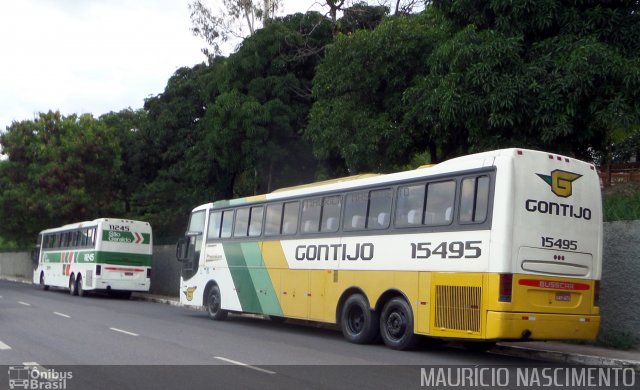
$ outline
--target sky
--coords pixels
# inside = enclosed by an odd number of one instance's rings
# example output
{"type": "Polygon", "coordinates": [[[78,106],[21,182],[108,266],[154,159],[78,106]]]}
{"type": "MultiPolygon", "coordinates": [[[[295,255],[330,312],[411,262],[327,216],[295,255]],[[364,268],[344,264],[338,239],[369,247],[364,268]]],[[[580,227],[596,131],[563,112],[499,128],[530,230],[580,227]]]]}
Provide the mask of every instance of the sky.
{"type": "MultiPolygon", "coordinates": [[[[188,6],[190,0],[11,0],[0,2],[0,133],[14,121],[33,120],[38,112],[59,111],[64,115],[90,113],[97,117],[107,112],[142,108],[145,98],[161,93],[172,74],[180,67],[191,67],[206,60],[201,51],[205,41],[192,35],[188,6]]],[[[314,0],[285,0],[279,15],[308,11],[313,6],[314,0]]],[[[215,8],[217,0],[208,0],[208,4],[215,8]]]]}

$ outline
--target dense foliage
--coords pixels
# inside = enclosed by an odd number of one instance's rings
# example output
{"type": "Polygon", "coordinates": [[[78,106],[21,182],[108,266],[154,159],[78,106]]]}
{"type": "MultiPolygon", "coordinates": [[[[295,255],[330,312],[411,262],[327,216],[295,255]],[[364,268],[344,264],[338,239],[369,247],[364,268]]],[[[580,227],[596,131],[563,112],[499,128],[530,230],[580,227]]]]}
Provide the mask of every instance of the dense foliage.
{"type": "Polygon", "coordinates": [[[174,239],[184,228],[189,210],[198,204],[219,199],[262,193],[312,180],[369,171],[386,172],[442,160],[470,152],[514,146],[561,152],[604,164],[638,154],[640,119],[640,8],[638,1],[483,0],[432,1],[420,14],[390,13],[390,8],[358,3],[337,22],[313,12],[274,19],[245,39],[234,55],[209,59],[209,63],[179,69],[168,81],[164,93],[148,98],[143,109],[112,112],[98,118],[47,112],[32,120],[14,122],[0,137],[4,157],[0,162],[0,243],[30,244],[40,229],[105,215],[150,220],[157,237],[174,239]]]}

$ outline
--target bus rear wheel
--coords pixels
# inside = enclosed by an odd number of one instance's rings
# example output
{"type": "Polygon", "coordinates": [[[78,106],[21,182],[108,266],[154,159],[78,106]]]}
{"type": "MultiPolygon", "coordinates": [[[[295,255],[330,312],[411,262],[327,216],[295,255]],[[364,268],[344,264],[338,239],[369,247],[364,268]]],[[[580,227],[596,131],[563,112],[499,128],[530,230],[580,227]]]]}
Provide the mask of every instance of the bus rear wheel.
{"type": "Polygon", "coordinates": [[[47,291],[45,290],[49,290],[49,286],[45,284],[45,279],[44,272],[41,272],[40,276],[40,280],[39,284],[41,289],[47,291]]]}
{"type": "Polygon", "coordinates": [[[76,287],[77,295],[81,297],[85,297],[86,295],[86,293],[83,287],[83,282],[81,274],[80,276],[79,274],[76,283],[76,287]]]}
{"type": "Polygon", "coordinates": [[[74,296],[78,295],[77,288],[76,280],[74,275],[71,275],[69,279],[69,291],[70,295],[74,296]]]}
{"type": "Polygon", "coordinates": [[[207,311],[209,318],[216,321],[222,321],[226,319],[228,314],[227,310],[221,309],[221,296],[219,288],[217,285],[211,286],[206,302],[207,311]]]}
{"type": "Polygon", "coordinates": [[[350,342],[358,344],[363,344],[372,343],[378,335],[379,327],[379,320],[378,313],[370,309],[368,302],[362,294],[353,294],[345,302],[342,310],[340,322],[342,332],[344,337],[350,342]]]}
{"type": "Polygon", "coordinates": [[[418,338],[414,333],[413,324],[413,317],[410,305],[403,298],[397,297],[386,303],[382,311],[380,320],[381,336],[385,344],[392,349],[401,350],[406,350],[414,348],[417,344],[418,338]]]}

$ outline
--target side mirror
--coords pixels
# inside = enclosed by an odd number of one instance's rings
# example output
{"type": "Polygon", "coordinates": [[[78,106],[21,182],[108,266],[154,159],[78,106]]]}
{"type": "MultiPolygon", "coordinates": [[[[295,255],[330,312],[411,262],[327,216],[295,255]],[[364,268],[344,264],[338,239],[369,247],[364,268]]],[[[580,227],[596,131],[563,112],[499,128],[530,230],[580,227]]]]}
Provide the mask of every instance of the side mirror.
{"type": "Polygon", "coordinates": [[[190,246],[191,248],[190,241],[191,241],[189,236],[187,236],[179,239],[177,243],[176,252],[176,256],[177,260],[181,262],[185,261],[189,259],[189,252],[190,246]]]}

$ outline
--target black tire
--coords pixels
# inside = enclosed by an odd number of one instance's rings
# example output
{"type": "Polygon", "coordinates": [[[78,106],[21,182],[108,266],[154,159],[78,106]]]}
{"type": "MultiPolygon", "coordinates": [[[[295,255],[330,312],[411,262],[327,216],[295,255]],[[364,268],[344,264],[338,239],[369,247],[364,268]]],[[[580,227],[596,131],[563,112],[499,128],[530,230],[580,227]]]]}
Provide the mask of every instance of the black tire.
{"type": "Polygon", "coordinates": [[[206,307],[209,318],[216,321],[222,321],[226,319],[228,314],[227,310],[221,309],[221,296],[219,288],[217,285],[211,286],[211,288],[206,298],[206,307]]]}
{"type": "Polygon", "coordinates": [[[375,340],[379,333],[379,317],[377,312],[371,309],[366,299],[360,294],[355,294],[348,297],[342,308],[340,320],[341,329],[344,337],[350,342],[358,344],[366,344],[371,343],[375,340]]]}
{"type": "Polygon", "coordinates": [[[72,274],[69,279],[69,291],[70,295],[75,296],[79,295],[78,294],[77,290],[77,286],[75,278],[76,277],[72,274]]]}
{"type": "Polygon", "coordinates": [[[86,295],[86,293],[83,287],[83,282],[82,277],[83,276],[79,275],[76,281],[76,287],[77,295],[81,297],[85,297],[86,295]]]}
{"type": "Polygon", "coordinates": [[[463,342],[463,344],[464,348],[470,351],[475,352],[485,352],[493,348],[496,344],[496,342],[488,341],[466,341],[468,342],[463,342]]]}
{"type": "Polygon", "coordinates": [[[413,316],[411,306],[402,298],[396,297],[386,303],[382,311],[380,319],[380,333],[385,344],[392,349],[401,350],[406,350],[414,348],[417,344],[419,338],[414,334],[413,321],[413,316]]]}
{"type": "Polygon", "coordinates": [[[45,291],[48,290],[49,290],[49,286],[45,284],[45,279],[44,272],[41,272],[40,277],[39,285],[41,289],[45,291]]]}

